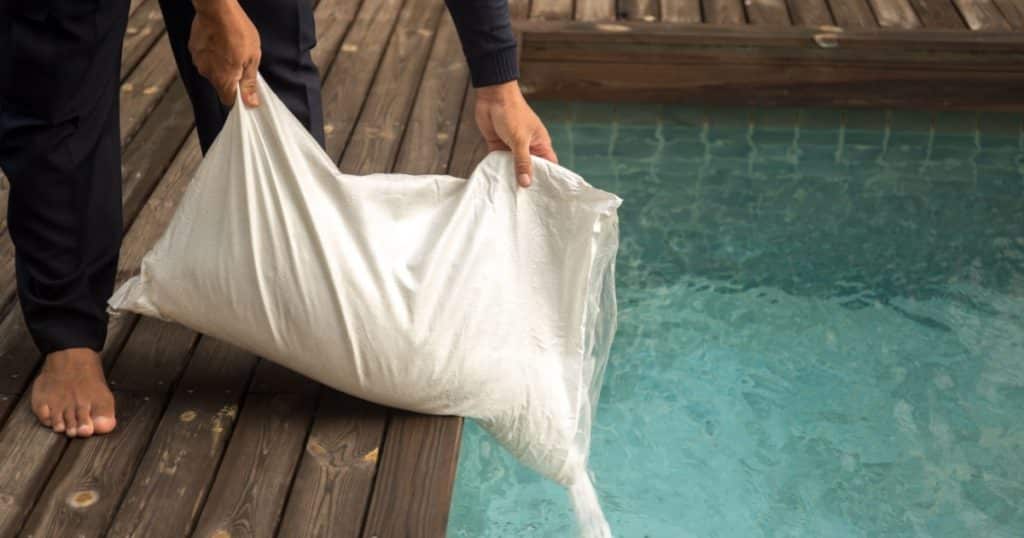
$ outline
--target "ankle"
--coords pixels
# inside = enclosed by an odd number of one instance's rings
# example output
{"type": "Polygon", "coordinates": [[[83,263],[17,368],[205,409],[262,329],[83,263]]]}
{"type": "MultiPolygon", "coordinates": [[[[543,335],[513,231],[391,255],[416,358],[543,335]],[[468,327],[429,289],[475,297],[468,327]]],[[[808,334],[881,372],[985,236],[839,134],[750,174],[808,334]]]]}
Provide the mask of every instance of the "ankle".
{"type": "Polygon", "coordinates": [[[99,358],[99,354],[94,350],[90,348],[79,347],[77,348],[68,348],[52,352],[46,355],[46,364],[65,365],[95,361],[99,358]]]}

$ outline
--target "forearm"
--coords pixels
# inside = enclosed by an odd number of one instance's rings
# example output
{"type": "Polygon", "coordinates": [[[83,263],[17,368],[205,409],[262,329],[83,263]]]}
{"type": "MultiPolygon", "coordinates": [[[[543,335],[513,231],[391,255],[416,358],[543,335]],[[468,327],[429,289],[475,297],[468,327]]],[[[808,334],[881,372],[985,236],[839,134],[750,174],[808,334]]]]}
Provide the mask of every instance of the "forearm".
{"type": "Polygon", "coordinates": [[[474,87],[490,86],[517,79],[519,75],[516,53],[516,41],[512,31],[508,0],[445,0],[458,32],[469,67],[474,87]]]}

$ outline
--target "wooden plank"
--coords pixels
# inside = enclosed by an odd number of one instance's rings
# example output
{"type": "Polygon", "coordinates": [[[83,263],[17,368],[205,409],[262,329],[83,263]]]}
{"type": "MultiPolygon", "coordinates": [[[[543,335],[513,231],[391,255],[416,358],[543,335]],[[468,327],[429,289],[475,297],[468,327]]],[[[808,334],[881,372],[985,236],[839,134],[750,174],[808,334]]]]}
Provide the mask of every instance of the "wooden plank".
{"type": "Polygon", "coordinates": [[[323,100],[326,146],[327,153],[335,160],[339,158],[348,141],[377,68],[397,19],[401,4],[401,0],[382,0],[375,2],[363,2],[351,29],[345,37],[338,56],[323,82],[323,100]]]}
{"type": "Polygon", "coordinates": [[[456,417],[433,417],[393,410],[381,456],[380,467],[369,510],[363,536],[367,538],[378,536],[404,536],[412,538],[427,538],[444,536],[447,527],[448,515],[458,459],[462,420],[456,417]]]}
{"type": "Polygon", "coordinates": [[[529,18],[541,20],[565,20],[573,18],[573,0],[533,0],[530,4],[529,18]]]}
{"type": "Polygon", "coordinates": [[[121,79],[127,78],[132,71],[149,51],[158,38],[164,34],[164,24],[158,0],[146,0],[131,14],[127,23],[122,48],[121,79]]]}
{"type": "Polygon", "coordinates": [[[616,18],[616,7],[615,0],[576,0],[574,12],[574,17],[576,20],[597,21],[614,21],[616,18]]]}
{"type": "Polygon", "coordinates": [[[964,29],[965,23],[951,0],[909,0],[925,28],[964,29]]]}
{"type": "Polygon", "coordinates": [[[517,26],[524,32],[522,84],[532,98],[589,100],[640,100],[762,105],[920,106],[996,109],[1020,108],[1024,102],[1019,90],[1024,82],[1024,34],[1014,33],[926,30],[904,31],[845,31],[830,35],[830,47],[823,48],[815,40],[818,29],[740,28],[659,24],[641,32],[642,25],[620,24],[614,31],[583,22],[548,23],[530,22],[517,26]],[[740,34],[748,47],[738,48],[733,45],[740,34]]]}
{"type": "Polygon", "coordinates": [[[415,174],[443,174],[447,172],[469,76],[468,69],[460,55],[461,47],[454,25],[449,17],[443,17],[416,98],[415,104],[405,128],[403,142],[394,167],[395,172],[415,174]]]}
{"type": "MultiPolygon", "coordinates": [[[[518,19],[526,19],[530,17],[531,4],[531,0],[509,0],[510,15],[513,20],[518,19]]],[[[612,2],[615,0],[607,0],[612,2]]]]}
{"type": "Polygon", "coordinates": [[[292,538],[314,537],[345,538],[359,536],[369,493],[376,473],[376,465],[387,417],[386,409],[350,397],[333,390],[323,390],[320,405],[297,472],[278,534],[292,538]]]}
{"type": "Polygon", "coordinates": [[[896,28],[911,29],[920,27],[921,23],[910,4],[909,0],[868,0],[874,11],[879,26],[886,28],[896,28]]]}
{"type": "Polygon", "coordinates": [[[117,396],[118,433],[70,442],[41,497],[20,536],[29,537],[73,536],[80,537],[102,536],[132,474],[139,457],[148,442],[152,429],[162,410],[162,401],[141,394],[121,393],[117,396]]]}
{"type": "Polygon", "coordinates": [[[785,0],[745,0],[744,3],[746,9],[747,17],[751,24],[758,25],[765,25],[786,26],[790,25],[790,19],[785,0]]]}
{"type": "Polygon", "coordinates": [[[740,0],[701,0],[703,8],[705,22],[712,25],[746,25],[746,17],[742,1],[740,0]]]}
{"type": "Polygon", "coordinates": [[[113,537],[144,536],[148,538],[179,537],[190,533],[200,512],[228,440],[231,436],[243,392],[248,383],[256,359],[252,355],[209,337],[203,337],[200,341],[185,373],[179,382],[122,503],[118,508],[107,536],[113,537]]]}
{"type": "Polygon", "coordinates": [[[878,26],[876,19],[867,0],[827,0],[830,10],[837,25],[843,28],[854,29],[865,29],[874,28],[878,26]]]}
{"type": "Polygon", "coordinates": [[[1020,0],[993,0],[1010,26],[1015,29],[1020,29],[1024,28],[1024,1],[1020,0]]]}
{"type": "Polygon", "coordinates": [[[152,111],[173,83],[177,82],[176,69],[168,40],[165,36],[153,47],[151,51],[120,86],[120,126],[122,147],[126,147],[144,123],[145,119],[152,111]]]}
{"type": "Polygon", "coordinates": [[[315,406],[313,395],[258,393],[247,396],[240,418],[193,536],[200,537],[241,536],[270,538],[274,536],[295,471],[304,449],[306,435],[315,406]]]}
{"type": "Polygon", "coordinates": [[[320,386],[299,374],[266,360],[260,360],[233,435],[193,536],[204,537],[230,536],[269,537],[274,536],[297,466],[302,454],[320,386]]]}
{"type": "Polygon", "coordinates": [[[953,0],[967,25],[972,30],[988,30],[998,31],[1011,29],[1009,25],[997,6],[990,0],[953,0]]]}
{"type": "Polygon", "coordinates": [[[455,176],[468,178],[476,166],[489,152],[476,124],[474,116],[475,100],[475,94],[472,89],[468,87],[461,115],[448,173],[455,176]]]}
{"type": "Polygon", "coordinates": [[[440,19],[442,4],[432,0],[412,0],[411,4],[403,10],[380,65],[374,84],[366,100],[357,125],[340,162],[340,169],[345,173],[360,174],[390,171],[395,161],[404,130],[440,19]]]}
{"type": "Polygon", "coordinates": [[[659,0],[617,0],[618,19],[633,21],[654,22],[659,20],[660,12],[659,0]]]}
{"type": "Polygon", "coordinates": [[[161,393],[167,391],[184,367],[196,336],[182,327],[146,318],[138,326],[126,344],[108,378],[115,391],[118,423],[116,433],[72,442],[64,453],[45,490],[36,504],[22,533],[29,536],[101,536],[107,528],[114,510],[119,503],[154,428],[161,415],[166,399],[161,393]]]}
{"type": "Polygon", "coordinates": [[[20,398],[0,433],[0,476],[5,477],[0,482],[0,536],[14,536],[21,527],[68,441],[66,436],[54,433],[50,429],[41,427],[31,409],[29,398],[20,398]]]}
{"type": "Polygon", "coordinates": [[[826,0],[788,0],[789,11],[794,25],[799,26],[811,26],[832,25],[834,22],[826,0]]]}
{"type": "Polygon", "coordinates": [[[699,23],[702,21],[700,0],[661,0],[660,5],[660,19],[662,22],[683,23],[699,23]]]}

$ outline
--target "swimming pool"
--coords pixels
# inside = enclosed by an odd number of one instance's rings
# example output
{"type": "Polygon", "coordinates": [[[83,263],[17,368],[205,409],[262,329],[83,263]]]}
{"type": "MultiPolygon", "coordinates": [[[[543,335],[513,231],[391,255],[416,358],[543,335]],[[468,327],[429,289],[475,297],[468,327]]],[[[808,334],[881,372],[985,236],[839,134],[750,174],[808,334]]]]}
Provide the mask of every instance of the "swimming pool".
{"type": "MultiPolygon", "coordinates": [[[[550,128],[560,160],[593,184],[621,195],[621,245],[617,268],[619,325],[595,427],[591,461],[606,514],[617,537],[1024,537],[1024,149],[1020,115],[816,110],[707,109],[662,106],[542,103],[536,106],[550,128]]],[[[517,464],[475,424],[466,423],[449,530],[449,537],[572,537],[573,517],[564,491],[517,464]]]]}

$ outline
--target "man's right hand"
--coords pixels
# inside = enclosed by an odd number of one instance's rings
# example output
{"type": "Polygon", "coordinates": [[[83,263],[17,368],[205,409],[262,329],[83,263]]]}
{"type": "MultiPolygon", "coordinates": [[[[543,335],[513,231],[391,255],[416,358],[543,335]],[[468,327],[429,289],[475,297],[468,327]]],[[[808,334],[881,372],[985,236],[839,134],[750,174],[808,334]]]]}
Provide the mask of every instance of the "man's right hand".
{"type": "Polygon", "coordinates": [[[193,62],[200,74],[209,80],[218,93],[220,100],[226,105],[233,105],[237,88],[240,83],[243,100],[250,107],[258,106],[257,75],[261,54],[260,39],[257,30],[236,0],[193,0],[196,14],[192,24],[188,46],[193,62]]]}

